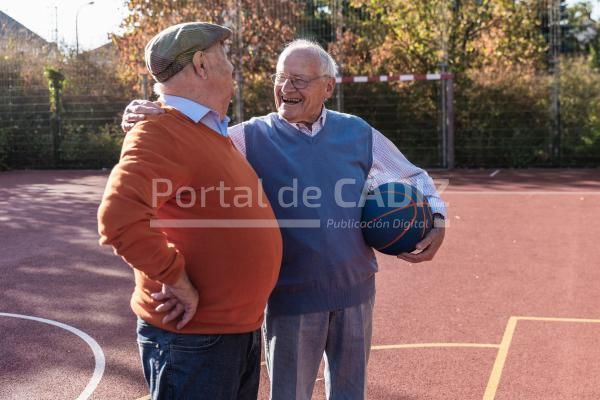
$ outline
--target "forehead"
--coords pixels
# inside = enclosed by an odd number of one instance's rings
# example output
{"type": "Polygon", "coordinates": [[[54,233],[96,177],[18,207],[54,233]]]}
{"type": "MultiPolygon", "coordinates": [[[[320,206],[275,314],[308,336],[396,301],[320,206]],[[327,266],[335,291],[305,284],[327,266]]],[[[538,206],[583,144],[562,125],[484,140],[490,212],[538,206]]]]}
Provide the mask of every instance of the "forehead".
{"type": "Polygon", "coordinates": [[[313,50],[306,48],[298,48],[292,50],[281,57],[277,65],[277,72],[283,72],[292,75],[315,76],[319,75],[320,69],[320,59],[317,53],[313,50]]]}

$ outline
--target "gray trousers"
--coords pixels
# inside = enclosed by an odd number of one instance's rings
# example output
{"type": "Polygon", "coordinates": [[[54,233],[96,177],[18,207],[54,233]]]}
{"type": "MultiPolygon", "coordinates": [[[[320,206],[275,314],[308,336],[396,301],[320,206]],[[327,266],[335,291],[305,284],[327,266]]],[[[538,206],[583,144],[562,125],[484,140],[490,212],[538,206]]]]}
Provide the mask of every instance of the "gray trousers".
{"type": "Polygon", "coordinates": [[[327,400],[357,400],[366,399],[367,367],[371,344],[374,297],[363,304],[341,310],[297,315],[271,316],[267,311],[263,328],[265,347],[265,355],[270,381],[270,400],[310,400],[322,357],[325,362],[325,383],[327,400]]]}

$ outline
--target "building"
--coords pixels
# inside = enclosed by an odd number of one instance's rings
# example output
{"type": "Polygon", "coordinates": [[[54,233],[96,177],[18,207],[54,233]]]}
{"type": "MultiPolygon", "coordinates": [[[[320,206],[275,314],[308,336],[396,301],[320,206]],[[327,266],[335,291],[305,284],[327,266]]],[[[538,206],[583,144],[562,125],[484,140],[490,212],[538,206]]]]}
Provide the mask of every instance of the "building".
{"type": "Polygon", "coordinates": [[[37,57],[54,58],[59,57],[60,53],[56,43],[50,43],[5,13],[0,10],[0,57],[5,58],[37,57]]]}

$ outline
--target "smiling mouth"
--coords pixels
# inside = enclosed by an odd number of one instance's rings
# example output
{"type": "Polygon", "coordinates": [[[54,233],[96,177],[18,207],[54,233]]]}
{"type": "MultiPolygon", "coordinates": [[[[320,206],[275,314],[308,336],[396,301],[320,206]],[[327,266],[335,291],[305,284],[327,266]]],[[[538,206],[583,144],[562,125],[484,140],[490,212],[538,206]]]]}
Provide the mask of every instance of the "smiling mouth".
{"type": "Polygon", "coordinates": [[[291,98],[283,97],[282,95],[281,99],[284,104],[288,104],[293,105],[298,104],[302,102],[302,99],[295,98],[291,98]]]}

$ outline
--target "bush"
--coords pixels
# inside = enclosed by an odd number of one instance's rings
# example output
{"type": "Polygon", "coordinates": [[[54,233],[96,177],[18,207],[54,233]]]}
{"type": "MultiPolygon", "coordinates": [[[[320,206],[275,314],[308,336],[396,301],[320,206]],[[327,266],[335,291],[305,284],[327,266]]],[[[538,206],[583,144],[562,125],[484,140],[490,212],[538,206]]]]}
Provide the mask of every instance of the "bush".
{"type": "Polygon", "coordinates": [[[568,166],[600,166],[600,73],[591,67],[586,59],[582,57],[577,58],[569,59],[563,61],[561,81],[561,112],[562,124],[561,147],[561,165],[568,166]]]}
{"type": "Polygon", "coordinates": [[[0,153],[4,153],[0,157],[4,169],[23,168],[49,168],[53,166],[54,162],[52,137],[51,137],[47,119],[45,115],[36,113],[21,113],[20,118],[0,129],[0,153]]]}
{"type": "Polygon", "coordinates": [[[575,167],[596,166],[600,165],[600,73],[594,70],[583,57],[563,59],[561,67],[560,106],[561,130],[560,157],[555,157],[550,150],[554,138],[553,117],[550,103],[553,77],[537,73],[530,69],[514,67],[509,70],[485,70],[471,71],[457,84],[456,115],[456,164],[462,167],[494,167],[571,166],[575,167]]]}
{"type": "Polygon", "coordinates": [[[96,127],[82,124],[66,123],[62,129],[62,137],[59,149],[60,159],[60,166],[68,168],[89,168],[93,169],[102,168],[112,168],[118,161],[121,148],[124,136],[119,127],[115,124],[107,124],[96,127]]]}
{"type": "Polygon", "coordinates": [[[456,130],[455,149],[456,165],[462,167],[523,167],[535,165],[548,165],[551,161],[549,151],[550,128],[549,97],[549,80],[547,76],[540,76],[530,69],[513,68],[509,70],[484,70],[470,71],[456,85],[456,130]]]}
{"type": "MultiPolygon", "coordinates": [[[[387,137],[401,150],[406,157],[417,165],[433,167],[439,167],[442,163],[440,152],[439,100],[438,99],[439,83],[423,82],[389,84],[385,83],[371,83],[367,85],[361,83],[347,84],[343,86],[344,111],[352,114],[359,115],[387,137]]],[[[330,106],[335,109],[335,100],[333,99],[330,106]]]]}
{"type": "Polygon", "coordinates": [[[9,144],[8,131],[5,129],[0,129],[0,171],[7,170],[8,168],[8,158],[10,151],[9,144]]]}

